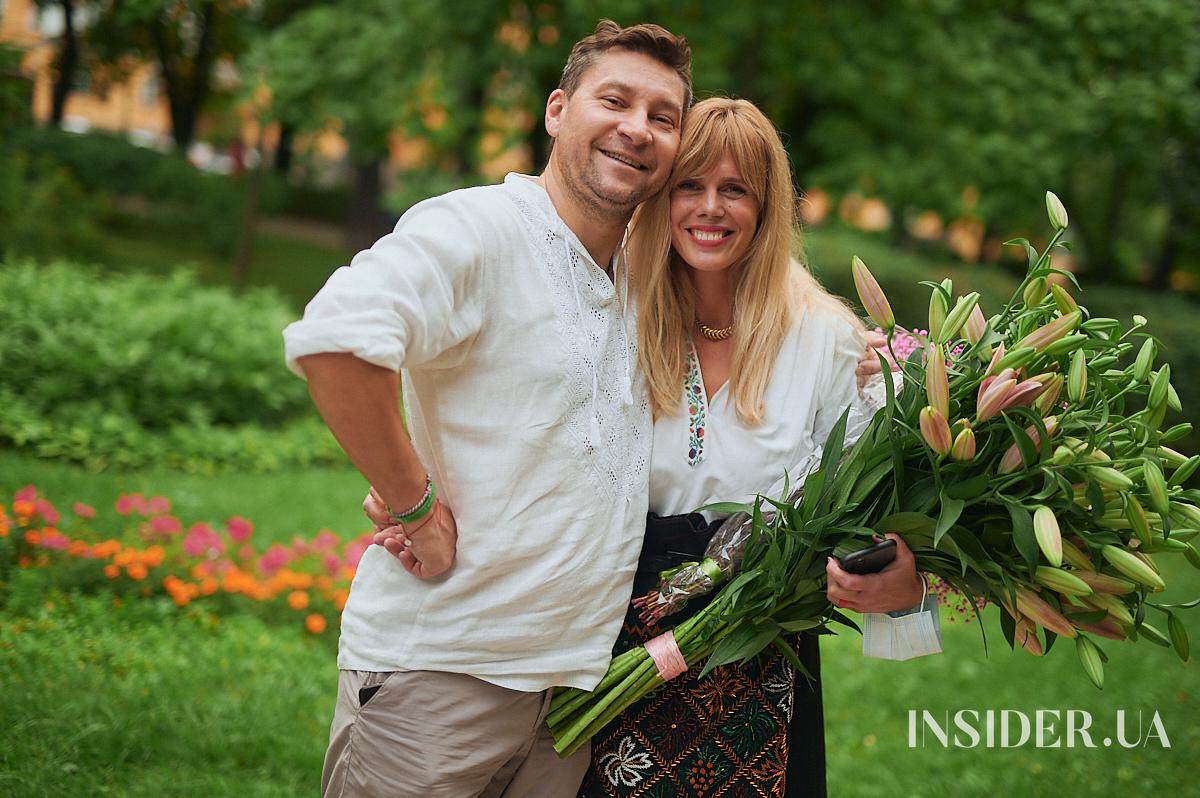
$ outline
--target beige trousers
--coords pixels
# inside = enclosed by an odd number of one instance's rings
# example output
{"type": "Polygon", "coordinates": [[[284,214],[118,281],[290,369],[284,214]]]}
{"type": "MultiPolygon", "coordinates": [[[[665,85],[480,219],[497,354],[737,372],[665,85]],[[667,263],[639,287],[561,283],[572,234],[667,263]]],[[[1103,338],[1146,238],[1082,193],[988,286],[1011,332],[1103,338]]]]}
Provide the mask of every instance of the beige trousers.
{"type": "Polygon", "coordinates": [[[590,757],[589,745],[564,760],[554,752],[552,738],[544,722],[549,707],[551,691],[530,694],[501,687],[461,674],[422,671],[386,673],[342,670],[339,676],[338,695],[322,777],[323,798],[535,798],[575,798],[590,757]]]}

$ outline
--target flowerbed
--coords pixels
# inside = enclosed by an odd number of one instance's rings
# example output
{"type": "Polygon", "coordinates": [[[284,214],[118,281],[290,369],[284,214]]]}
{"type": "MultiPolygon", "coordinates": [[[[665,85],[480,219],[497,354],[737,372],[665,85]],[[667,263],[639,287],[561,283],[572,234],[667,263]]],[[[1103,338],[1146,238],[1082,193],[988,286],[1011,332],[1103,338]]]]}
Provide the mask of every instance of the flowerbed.
{"type": "Polygon", "coordinates": [[[65,513],[30,485],[17,491],[7,507],[0,502],[0,601],[10,586],[12,569],[43,569],[49,582],[61,589],[91,590],[104,586],[122,596],[145,598],[165,595],[181,608],[197,601],[209,601],[222,610],[250,609],[286,622],[299,621],[310,634],[321,635],[332,627],[344,606],[359,559],[371,540],[369,532],[345,541],[330,530],[321,530],[309,539],[297,536],[287,545],[276,542],[263,547],[255,543],[252,521],[234,516],[218,526],[203,522],[186,523],[172,513],[168,497],[120,494],[110,512],[77,502],[65,513]]]}

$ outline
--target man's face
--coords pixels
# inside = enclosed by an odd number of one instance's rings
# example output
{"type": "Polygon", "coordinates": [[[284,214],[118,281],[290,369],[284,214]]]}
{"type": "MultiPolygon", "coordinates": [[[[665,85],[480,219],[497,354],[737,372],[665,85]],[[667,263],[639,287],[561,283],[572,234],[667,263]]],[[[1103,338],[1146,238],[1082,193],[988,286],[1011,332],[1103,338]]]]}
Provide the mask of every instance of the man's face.
{"type": "Polygon", "coordinates": [[[583,75],[577,90],[568,98],[561,89],[551,93],[546,110],[546,130],[556,140],[551,158],[566,190],[580,203],[605,216],[630,214],[636,206],[659,190],[669,175],[679,145],[684,87],[681,78],[669,67],[644,54],[618,49],[602,54],[583,75]]]}

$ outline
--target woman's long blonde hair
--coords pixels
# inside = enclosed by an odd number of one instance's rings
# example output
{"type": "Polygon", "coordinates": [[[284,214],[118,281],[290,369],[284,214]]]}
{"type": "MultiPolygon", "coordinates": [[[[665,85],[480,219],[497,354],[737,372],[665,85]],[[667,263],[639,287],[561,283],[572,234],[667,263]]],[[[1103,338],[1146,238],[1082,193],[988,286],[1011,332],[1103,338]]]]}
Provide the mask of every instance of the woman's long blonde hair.
{"type": "Polygon", "coordinates": [[[654,417],[678,412],[695,316],[693,290],[686,266],[671,245],[670,190],[683,179],[699,176],[714,166],[726,152],[730,153],[748,187],[759,201],[759,225],[742,261],[733,265],[734,307],[730,388],[739,420],[748,425],[758,424],[764,413],[764,396],[777,354],[793,321],[812,311],[832,312],[861,330],[862,324],[842,301],[825,291],[802,264],[793,258],[791,248],[796,225],[796,201],[787,154],[773,125],[756,106],[745,100],[710,97],[689,109],[676,164],[664,189],[641,206],[634,217],[626,247],[639,308],[639,362],[648,380],[654,417]]]}

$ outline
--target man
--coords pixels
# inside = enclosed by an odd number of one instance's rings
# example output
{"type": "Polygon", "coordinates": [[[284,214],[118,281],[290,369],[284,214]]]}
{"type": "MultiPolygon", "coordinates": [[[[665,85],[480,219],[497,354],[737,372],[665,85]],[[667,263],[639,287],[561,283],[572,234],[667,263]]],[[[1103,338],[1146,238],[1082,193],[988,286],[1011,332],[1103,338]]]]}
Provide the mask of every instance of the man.
{"type": "Polygon", "coordinates": [[[635,206],[661,188],[671,170],[683,115],[691,100],[690,53],[686,40],[652,24],[623,28],[605,20],[572,50],[558,89],[548,97],[544,123],[554,142],[548,165],[538,179],[509,174],[503,185],[463,190],[423,202],[405,214],[394,231],[337,272],[285,334],[288,362],[302,376],[329,427],[404,531],[388,548],[371,547],[361,561],[341,623],[339,693],[323,777],[325,795],[573,796],[589,759],[587,750],[559,761],[543,722],[553,686],[594,687],[602,676],[624,612],[646,517],[651,418],[636,364],[634,319],[626,306],[624,265],[613,259],[635,206]],[[398,411],[398,372],[402,368],[412,443],[398,411]]]}

